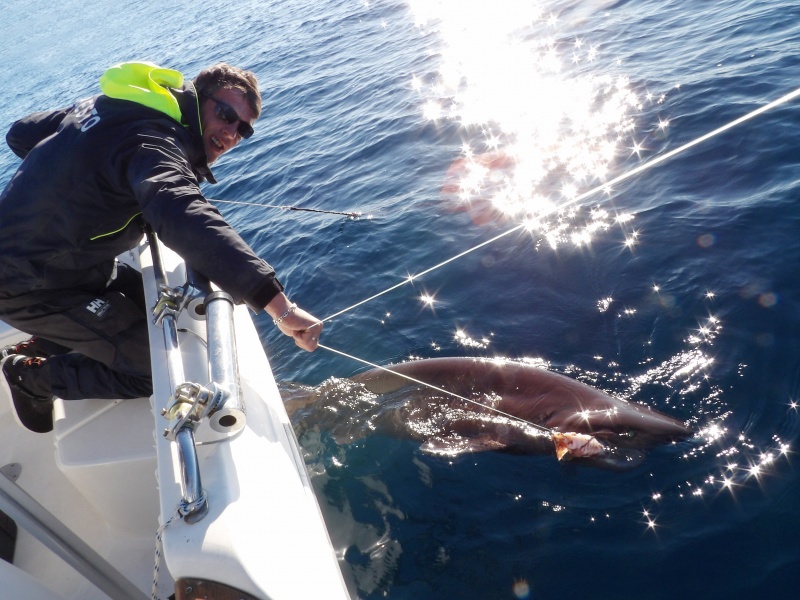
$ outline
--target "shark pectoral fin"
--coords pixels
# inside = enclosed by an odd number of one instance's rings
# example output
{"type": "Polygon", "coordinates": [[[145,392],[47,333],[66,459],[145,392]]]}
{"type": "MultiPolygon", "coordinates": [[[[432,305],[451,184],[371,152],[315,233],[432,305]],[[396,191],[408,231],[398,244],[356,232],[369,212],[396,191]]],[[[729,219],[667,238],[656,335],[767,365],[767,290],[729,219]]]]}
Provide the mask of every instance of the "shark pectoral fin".
{"type": "Polygon", "coordinates": [[[507,445],[488,435],[480,435],[470,438],[458,436],[444,437],[436,436],[431,438],[421,446],[422,451],[431,454],[453,456],[471,452],[504,451],[507,447],[507,445]]]}
{"type": "Polygon", "coordinates": [[[480,435],[470,440],[468,445],[469,449],[474,452],[493,451],[501,451],[507,448],[507,444],[501,442],[488,435],[480,435]]]}

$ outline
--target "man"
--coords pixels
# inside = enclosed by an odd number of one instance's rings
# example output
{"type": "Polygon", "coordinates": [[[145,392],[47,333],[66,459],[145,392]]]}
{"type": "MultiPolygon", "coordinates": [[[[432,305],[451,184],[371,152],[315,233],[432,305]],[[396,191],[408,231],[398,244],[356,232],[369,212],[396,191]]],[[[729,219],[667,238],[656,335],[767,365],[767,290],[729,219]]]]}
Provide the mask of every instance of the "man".
{"type": "Polygon", "coordinates": [[[5,351],[2,369],[22,424],[34,431],[52,430],[52,399],[131,398],[152,394],[147,323],[140,273],[115,261],[116,256],[136,246],[148,226],[192,267],[254,311],[266,310],[280,330],[308,352],[316,349],[322,325],[315,317],[289,301],[271,266],[259,258],[202,195],[199,186],[202,181],[216,182],[208,166],[251,134],[261,110],[261,100],[254,74],[225,64],[214,65],[186,83],[179,72],[146,63],[123,63],[108,70],[100,80],[101,95],[80,101],[68,108],[32,114],[11,126],[6,142],[23,161],[0,197],[0,319],[35,338],[5,351]]]}

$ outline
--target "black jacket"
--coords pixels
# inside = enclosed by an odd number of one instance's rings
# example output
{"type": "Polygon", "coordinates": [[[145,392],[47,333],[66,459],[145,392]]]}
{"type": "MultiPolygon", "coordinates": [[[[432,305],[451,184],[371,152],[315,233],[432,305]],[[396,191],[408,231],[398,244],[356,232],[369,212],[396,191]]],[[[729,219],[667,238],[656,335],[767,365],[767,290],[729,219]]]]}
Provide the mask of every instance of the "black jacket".
{"type": "Polygon", "coordinates": [[[190,265],[233,296],[258,311],[283,289],[270,265],[260,259],[203,196],[198,185],[204,180],[215,182],[208,166],[201,135],[197,97],[191,84],[180,90],[172,90],[183,113],[183,125],[157,110],[129,101],[100,96],[84,100],[66,109],[33,114],[13,124],[6,141],[23,162],[0,197],[0,302],[7,305],[66,289],[103,290],[111,274],[115,257],[137,245],[147,222],[166,245],[178,253],[190,265]]]}

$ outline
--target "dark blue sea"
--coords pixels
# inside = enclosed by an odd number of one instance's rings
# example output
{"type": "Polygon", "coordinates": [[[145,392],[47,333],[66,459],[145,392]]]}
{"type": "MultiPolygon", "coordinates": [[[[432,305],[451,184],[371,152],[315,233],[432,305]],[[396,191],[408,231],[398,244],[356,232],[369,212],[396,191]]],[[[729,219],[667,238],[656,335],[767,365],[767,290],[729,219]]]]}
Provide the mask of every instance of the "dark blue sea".
{"type": "MultiPolygon", "coordinates": [[[[95,92],[104,68],[125,60],[150,60],[192,75],[210,63],[226,61],[255,71],[263,89],[265,109],[252,138],[221,159],[215,170],[220,183],[205,190],[220,209],[256,250],[276,268],[291,297],[321,319],[345,311],[325,323],[324,345],[380,366],[423,357],[472,356],[536,360],[612,394],[657,408],[692,425],[694,438],[652,450],[642,466],[624,473],[565,467],[549,456],[516,456],[487,452],[444,458],[421,453],[419,443],[376,434],[342,444],[306,411],[300,440],[345,577],[359,599],[748,599],[797,596],[800,583],[800,294],[800,97],[709,135],[800,87],[800,5],[790,0],[543,0],[537,3],[507,0],[312,0],[49,2],[33,0],[4,5],[0,129],[32,111],[58,107],[95,92]],[[275,205],[361,213],[360,218],[281,209],[275,205]]],[[[304,354],[260,315],[256,321],[277,379],[312,386],[364,370],[364,363],[327,349],[304,354]]],[[[8,182],[18,162],[8,149],[0,151],[0,185],[8,182]]],[[[341,416],[359,427],[358,409],[341,416]]]]}

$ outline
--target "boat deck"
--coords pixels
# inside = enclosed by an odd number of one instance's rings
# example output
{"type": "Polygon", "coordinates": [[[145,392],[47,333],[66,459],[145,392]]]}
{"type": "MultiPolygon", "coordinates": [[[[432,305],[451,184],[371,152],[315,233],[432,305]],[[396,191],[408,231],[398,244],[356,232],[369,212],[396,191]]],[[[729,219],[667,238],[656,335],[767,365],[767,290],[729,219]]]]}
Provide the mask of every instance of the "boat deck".
{"type": "MultiPolygon", "coordinates": [[[[56,439],[60,432],[58,427],[53,432],[42,434],[29,432],[16,421],[11,400],[2,384],[0,397],[0,467],[17,463],[20,468],[16,483],[137,586],[148,593],[152,585],[155,539],[158,526],[157,513],[152,513],[150,528],[143,531],[132,531],[129,524],[121,523],[119,527],[110,526],[105,516],[96,509],[91,498],[86,498],[58,465],[56,439]]],[[[23,528],[19,526],[15,548],[14,564],[62,597],[104,600],[107,596],[23,528]]],[[[4,326],[0,333],[0,345],[12,344],[28,337],[4,326]]],[[[136,409],[152,422],[148,399],[130,400],[129,409],[136,409]]],[[[165,597],[172,593],[173,583],[167,572],[160,575],[159,596],[165,597]]],[[[157,488],[153,485],[149,490],[152,506],[156,508],[158,501],[157,488]]],[[[97,440],[94,450],[99,456],[113,448],[103,448],[102,440],[97,440]]],[[[63,407],[56,410],[56,418],[63,423],[65,419],[63,407]]],[[[155,485],[155,447],[152,443],[153,482],[155,485]]],[[[152,435],[152,424],[146,434],[152,435]]],[[[89,401],[95,405],[102,401],[89,401]]]]}

